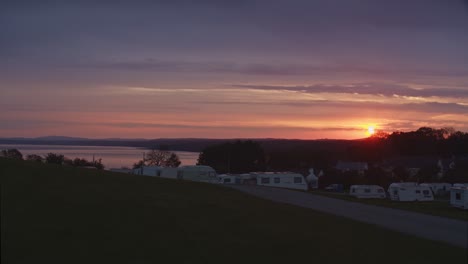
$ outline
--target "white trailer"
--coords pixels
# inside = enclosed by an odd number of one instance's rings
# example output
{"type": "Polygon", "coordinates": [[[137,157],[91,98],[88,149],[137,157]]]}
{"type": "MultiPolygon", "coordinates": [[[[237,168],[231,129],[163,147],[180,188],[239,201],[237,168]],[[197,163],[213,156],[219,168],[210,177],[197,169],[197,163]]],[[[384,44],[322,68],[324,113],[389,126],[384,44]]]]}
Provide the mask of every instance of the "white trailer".
{"type": "Polygon", "coordinates": [[[142,166],[142,167],[131,170],[134,172],[132,173],[138,175],[153,176],[159,176],[157,175],[161,168],[162,167],[156,166],[142,166]]]}
{"type": "Polygon", "coordinates": [[[391,200],[400,201],[433,201],[434,197],[430,187],[426,186],[421,186],[416,183],[391,183],[388,189],[388,192],[391,200]]]}
{"type": "Polygon", "coordinates": [[[350,190],[350,195],[358,198],[377,198],[382,199],[386,198],[385,190],[381,187],[377,185],[351,185],[350,190]]]}
{"type": "Polygon", "coordinates": [[[227,174],[222,174],[217,176],[219,185],[220,184],[240,184],[241,180],[239,175],[227,174]]]}
{"type": "Polygon", "coordinates": [[[450,191],[450,205],[454,207],[461,208],[467,210],[468,208],[468,187],[462,186],[464,187],[459,186],[461,187],[452,187],[450,191]]]}
{"type": "Polygon", "coordinates": [[[255,176],[257,181],[257,185],[264,186],[284,188],[304,190],[308,190],[308,185],[305,180],[303,175],[297,173],[287,172],[256,172],[251,174],[255,176]]]}
{"type": "Polygon", "coordinates": [[[177,179],[181,179],[195,181],[214,183],[217,183],[218,181],[217,175],[215,170],[211,167],[202,165],[193,165],[191,166],[183,166],[179,168],[178,169],[177,175],[177,179]]]}
{"type": "Polygon", "coordinates": [[[431,190],[435,196],[443,196],[448,194],[449,193],[452,186],[452,184],[448,183],[423,183],[419,185],[422,186],[428,186],[431,190]]]}

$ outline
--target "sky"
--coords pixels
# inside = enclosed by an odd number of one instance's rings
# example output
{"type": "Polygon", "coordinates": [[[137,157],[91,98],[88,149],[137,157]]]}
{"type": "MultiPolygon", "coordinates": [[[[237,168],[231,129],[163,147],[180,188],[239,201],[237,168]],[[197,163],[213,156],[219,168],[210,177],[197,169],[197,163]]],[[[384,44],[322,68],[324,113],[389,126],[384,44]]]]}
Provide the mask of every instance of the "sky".
{"type": "Polygon", "coordinates": [[[468,0],[247,0],[225,1],[220,0],[104,1],[7,1],[0,10],[0,137],[32,137],[56,135],[102,138],[281,138],[316,139],[331,138],[350,139],[366,137],[369,125],[386,132],[414,130],[423,126],[438,128],[449,127],[468,133],[468,0]]]}

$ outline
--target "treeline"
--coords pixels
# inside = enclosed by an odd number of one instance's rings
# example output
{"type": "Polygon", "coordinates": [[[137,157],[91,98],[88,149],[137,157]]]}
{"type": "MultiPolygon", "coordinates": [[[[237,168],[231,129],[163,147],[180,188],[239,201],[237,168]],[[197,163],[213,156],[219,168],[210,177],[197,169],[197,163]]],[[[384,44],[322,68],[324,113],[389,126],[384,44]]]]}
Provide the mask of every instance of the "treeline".
{"type": "Polygon", "coordinates": [[[70,159],[61,154],[49,153],[44,156],[34,154],[30,154],[25,157],[23,155],[19,150],[15,149],[6,149],[1,151],[0,156],[1,157],[12,159],[25,160],[42,163],[75,166],[73,167],[93,167],[100,170],[103,170],[105,166],[102,163],[102,159],[98,159],[94,161],[89,161],[83,158],[78,158],[70,159]]]}
{"type": "Polygon", "coordinates": [[[321,180],[324,184],[341,182],[346,183],[378,184],[384,186],[396,181],[406,181],[410,180],[431,182],[444,180],[450,182],[464,182],[468,180],[468,134],[448,128],[438,129],[423,127],[415,131],[407,132],[396,132],[389,134],[380,132],[373,136],[362,140],[320,140],[312,141],[300,140],[266,141],[238,140],[210,146],[205,148],[200,154],[197,164],[211,166],[219,173],[244,173],[256,171],[293,171],[307,175],[309,168],[313,168],[317,171],[323,170],[325,177],[321,180]],[[388,171],[382,164],[385,160],[400,157],[416,157],[435,157],[434,162],[422,168],[415,174],[408,173],[408,168],[397,166],[388,171]],[[366,162],[370,168],[364,173],[359,174],[352,172],[343,173],[334,169],[338,160],[345,161],[366,162]],[[437,159],[451,159],[456,165],[453,169],[445,171],[443,178],[438,177],[437,159]]]}

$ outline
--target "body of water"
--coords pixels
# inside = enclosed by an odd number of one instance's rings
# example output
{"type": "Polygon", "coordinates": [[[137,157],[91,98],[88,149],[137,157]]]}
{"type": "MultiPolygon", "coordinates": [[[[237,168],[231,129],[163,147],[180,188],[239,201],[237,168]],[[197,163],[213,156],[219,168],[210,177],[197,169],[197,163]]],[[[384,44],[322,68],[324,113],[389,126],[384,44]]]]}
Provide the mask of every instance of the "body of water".
{"type": "MultiPolygon", "coordinates": [[[[143,153],[150,151],[146,149],[127,147],[99,146],[80,146],[58,145],[0,145],[0,150],[14,148],[19,150],[23,154],[24,158],[29,154],[35,154],[43,156],[49,153],[61,154],[70,159],[79,158],[84,158],[92,162],[93,154],[95,159],[101,159],[106,169],[113,168],[130,167],[135,163],[143,158],[143,153]]],[[[198,152],[171,151],[178,155],[181,161],[181,165],[196,165],[199,154],[198,152]]]]}

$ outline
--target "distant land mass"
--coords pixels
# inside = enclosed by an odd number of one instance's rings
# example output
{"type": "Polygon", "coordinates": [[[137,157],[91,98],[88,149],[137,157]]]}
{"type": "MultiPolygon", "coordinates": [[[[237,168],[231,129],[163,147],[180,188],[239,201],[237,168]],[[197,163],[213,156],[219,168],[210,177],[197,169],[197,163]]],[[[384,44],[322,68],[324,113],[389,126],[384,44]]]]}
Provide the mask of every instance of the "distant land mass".
{"type": "MultiPolygon", "coordinates": [[[[82,138],[78,137],[56,136],[45,136],[34,138],[0,138],[0,144],[12,144],[19,145],[23,144],[38,145],[59,145],[82,146],[110,146],[133,147],[151,149],[153,148],[158,149],[160,148],[175,151],[183,151],[200,152],[208,146],[238,140],[236,139],[211,139],[189,138],[172,138],[150,139],[123,139],[119,138],[97,139],[82,138]]],[[[275,149],[285,149],[292,150],[297,147],[310,147],[318,150],[322,149],[327,151],[334,150],[342,150],[358,140],[331,140],[327,139],[313,140],[283,139],[259,138],[261,139],[238,139],[241,140],[253,140],[261,143],[266,150],[275,149]]]]}

